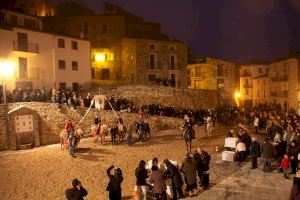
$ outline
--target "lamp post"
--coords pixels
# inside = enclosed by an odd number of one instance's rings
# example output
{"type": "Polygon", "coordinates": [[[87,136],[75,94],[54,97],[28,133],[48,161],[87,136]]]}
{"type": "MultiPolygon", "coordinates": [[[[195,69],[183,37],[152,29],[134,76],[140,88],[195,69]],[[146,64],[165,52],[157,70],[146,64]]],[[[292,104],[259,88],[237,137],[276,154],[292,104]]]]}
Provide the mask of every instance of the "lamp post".
{"type": "Polygon", "coordinates": [[[0,73],[2,81],[3,97],[3,103],[6,104],[6,93],[5,78],[9,78],[8,77],[13,75],[14,67],[13,63],[12,63],[8,61],[0,61],[0,73]]]}

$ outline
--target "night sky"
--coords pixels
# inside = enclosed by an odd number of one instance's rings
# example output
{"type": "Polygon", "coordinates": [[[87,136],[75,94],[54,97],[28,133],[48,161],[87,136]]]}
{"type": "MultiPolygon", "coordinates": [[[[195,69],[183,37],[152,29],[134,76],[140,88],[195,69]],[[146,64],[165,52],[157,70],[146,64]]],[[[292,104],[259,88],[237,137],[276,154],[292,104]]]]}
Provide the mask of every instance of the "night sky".
{"type": "MultiPolygon", "coordinates": [[[[288,52],[293,52],[300,51],[300,0],[105,0],[108,2],[114,3],[121,6],[126,10],[149,21],[160,23],[162,31],[171,37],[181,40],[187,43],[194,55],[203,57],[209,55],[235,61],[242,63],[251,60],[274,60],[282,58],[286,56],[288,52]]],[[[101,13],[101,9],[103,0],[74,0],[87,6],[97,13],[101,13]]],[[[64,2],[67,0],[49,0],[49,2],[64,2]]]]}

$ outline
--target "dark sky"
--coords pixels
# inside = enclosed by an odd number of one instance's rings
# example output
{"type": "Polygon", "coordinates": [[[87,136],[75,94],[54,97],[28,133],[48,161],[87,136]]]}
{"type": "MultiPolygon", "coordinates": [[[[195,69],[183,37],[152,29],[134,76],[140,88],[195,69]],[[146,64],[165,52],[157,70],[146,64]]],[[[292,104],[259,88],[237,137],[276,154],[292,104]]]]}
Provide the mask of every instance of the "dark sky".
{"type": "MultiPolygon", "coordinates": [[[[160,22],[162,31],[170,36],[186,42],[191,49],[194,55],[201,56],[209,55],[239,62],[246,62],[250,60],[272,60],[282,58],[290,51],[300,51],[300,0],[107,0],[107,1],[118,5],[138,16],[142,17],[147,21],[160,22]]],[[[104,0],[74,0],[85,5],[92,9],[97,13],[101,13],[102,4],[104,0]]],[[[49,0],[49,2],[64,2],[67,0],[49,0]]]]}

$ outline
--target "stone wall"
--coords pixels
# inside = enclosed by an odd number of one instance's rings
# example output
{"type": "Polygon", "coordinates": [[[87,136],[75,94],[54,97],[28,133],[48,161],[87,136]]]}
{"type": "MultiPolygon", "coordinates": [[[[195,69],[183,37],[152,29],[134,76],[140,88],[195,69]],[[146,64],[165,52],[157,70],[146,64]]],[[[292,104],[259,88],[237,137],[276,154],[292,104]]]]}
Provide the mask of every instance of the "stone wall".
{"type": "MultiPolygon", "coordinates": [[[[59,134],[62,130],[67,121],[70,120],[76,125],[82,118],[86,112],[88,108],[77,108],[77,111],[71,110],[67,106],[48,103],[32,102],[28,103],[16,103],[8,105],[8,110],[5,110],[4,105],[0,105],[0,150],[4,150],[8,149],[8,142],[6,132],[6,124],[14,123],[12,121],[12,119],[10,123],[5,123],[5,118],[2,116],[7,116],[7,112],[19,107],[22,105],[27,109],[37,113],[38,115],[39,129],[39,133],[41,144],[42,145],[57,143],[59,142],[59,134]]],[[[179,119],[157,116],[146,118],[146,122],[150,125],[152,131],[157,130],[172,129],[177,128],[183,124],[183,119],[179,119]]],[[[90,128],[93,122],[93,118],[98,113],[104,123],[111,125],[116,118],[113,111],[99,111],[92,108],[80,125],[86,135],[90,135],[90,128]]],[[[133,125],[139,120],[140,116],[137,114],[127,113],[123,113],[117,112],[117,115],[120,115],[123,119],[125,126],[133,125]]],[[[12,127],[11,129],[10,127],[9,134],[11,134],[12,127]]]]}
{"type": "Polygon", "coordinates": [[[7,120],[7,106],[2,104],[0,106],[0,151],[5,150],[8,148],[8,141],[6,129],[7,127],[6,128],[7,120]]]}
{"type": "Polygon", "coordinates": [[[144,101],[147,104],[158,103],[164,106],[174,106],[178,108],[185,108],[196,109],[200,107],[206,107],[213,106],[217,105],[217,91],[213,90],[192,90],[176,88],[156,86],[147,86],[139,85],[133,86],[127,85],[129,86],[121,86],[115,89],[111,89],[107,90],[103,89],[100,89],[100,93],[106,95],[107,97],[112,96],[116,98],[126,98],[133,101],[138,105],[141,105],[144,101]]]}

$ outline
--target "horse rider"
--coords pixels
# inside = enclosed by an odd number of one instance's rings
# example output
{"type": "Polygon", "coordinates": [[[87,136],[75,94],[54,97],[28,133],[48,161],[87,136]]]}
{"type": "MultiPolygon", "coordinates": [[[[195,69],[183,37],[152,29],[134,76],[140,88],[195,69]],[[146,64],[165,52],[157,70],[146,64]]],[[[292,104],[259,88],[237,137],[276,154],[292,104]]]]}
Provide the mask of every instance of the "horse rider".
{"type": "Polygon", "coordinates": [[[184,121],[183,131],[184,129],[183,134],[183,135],[187,133],[186,132],[193,134],[194,132],[193,127],[193,123],[189,116],[187,115],[185,115],[184,117],[185,123],[184,121]]]}

